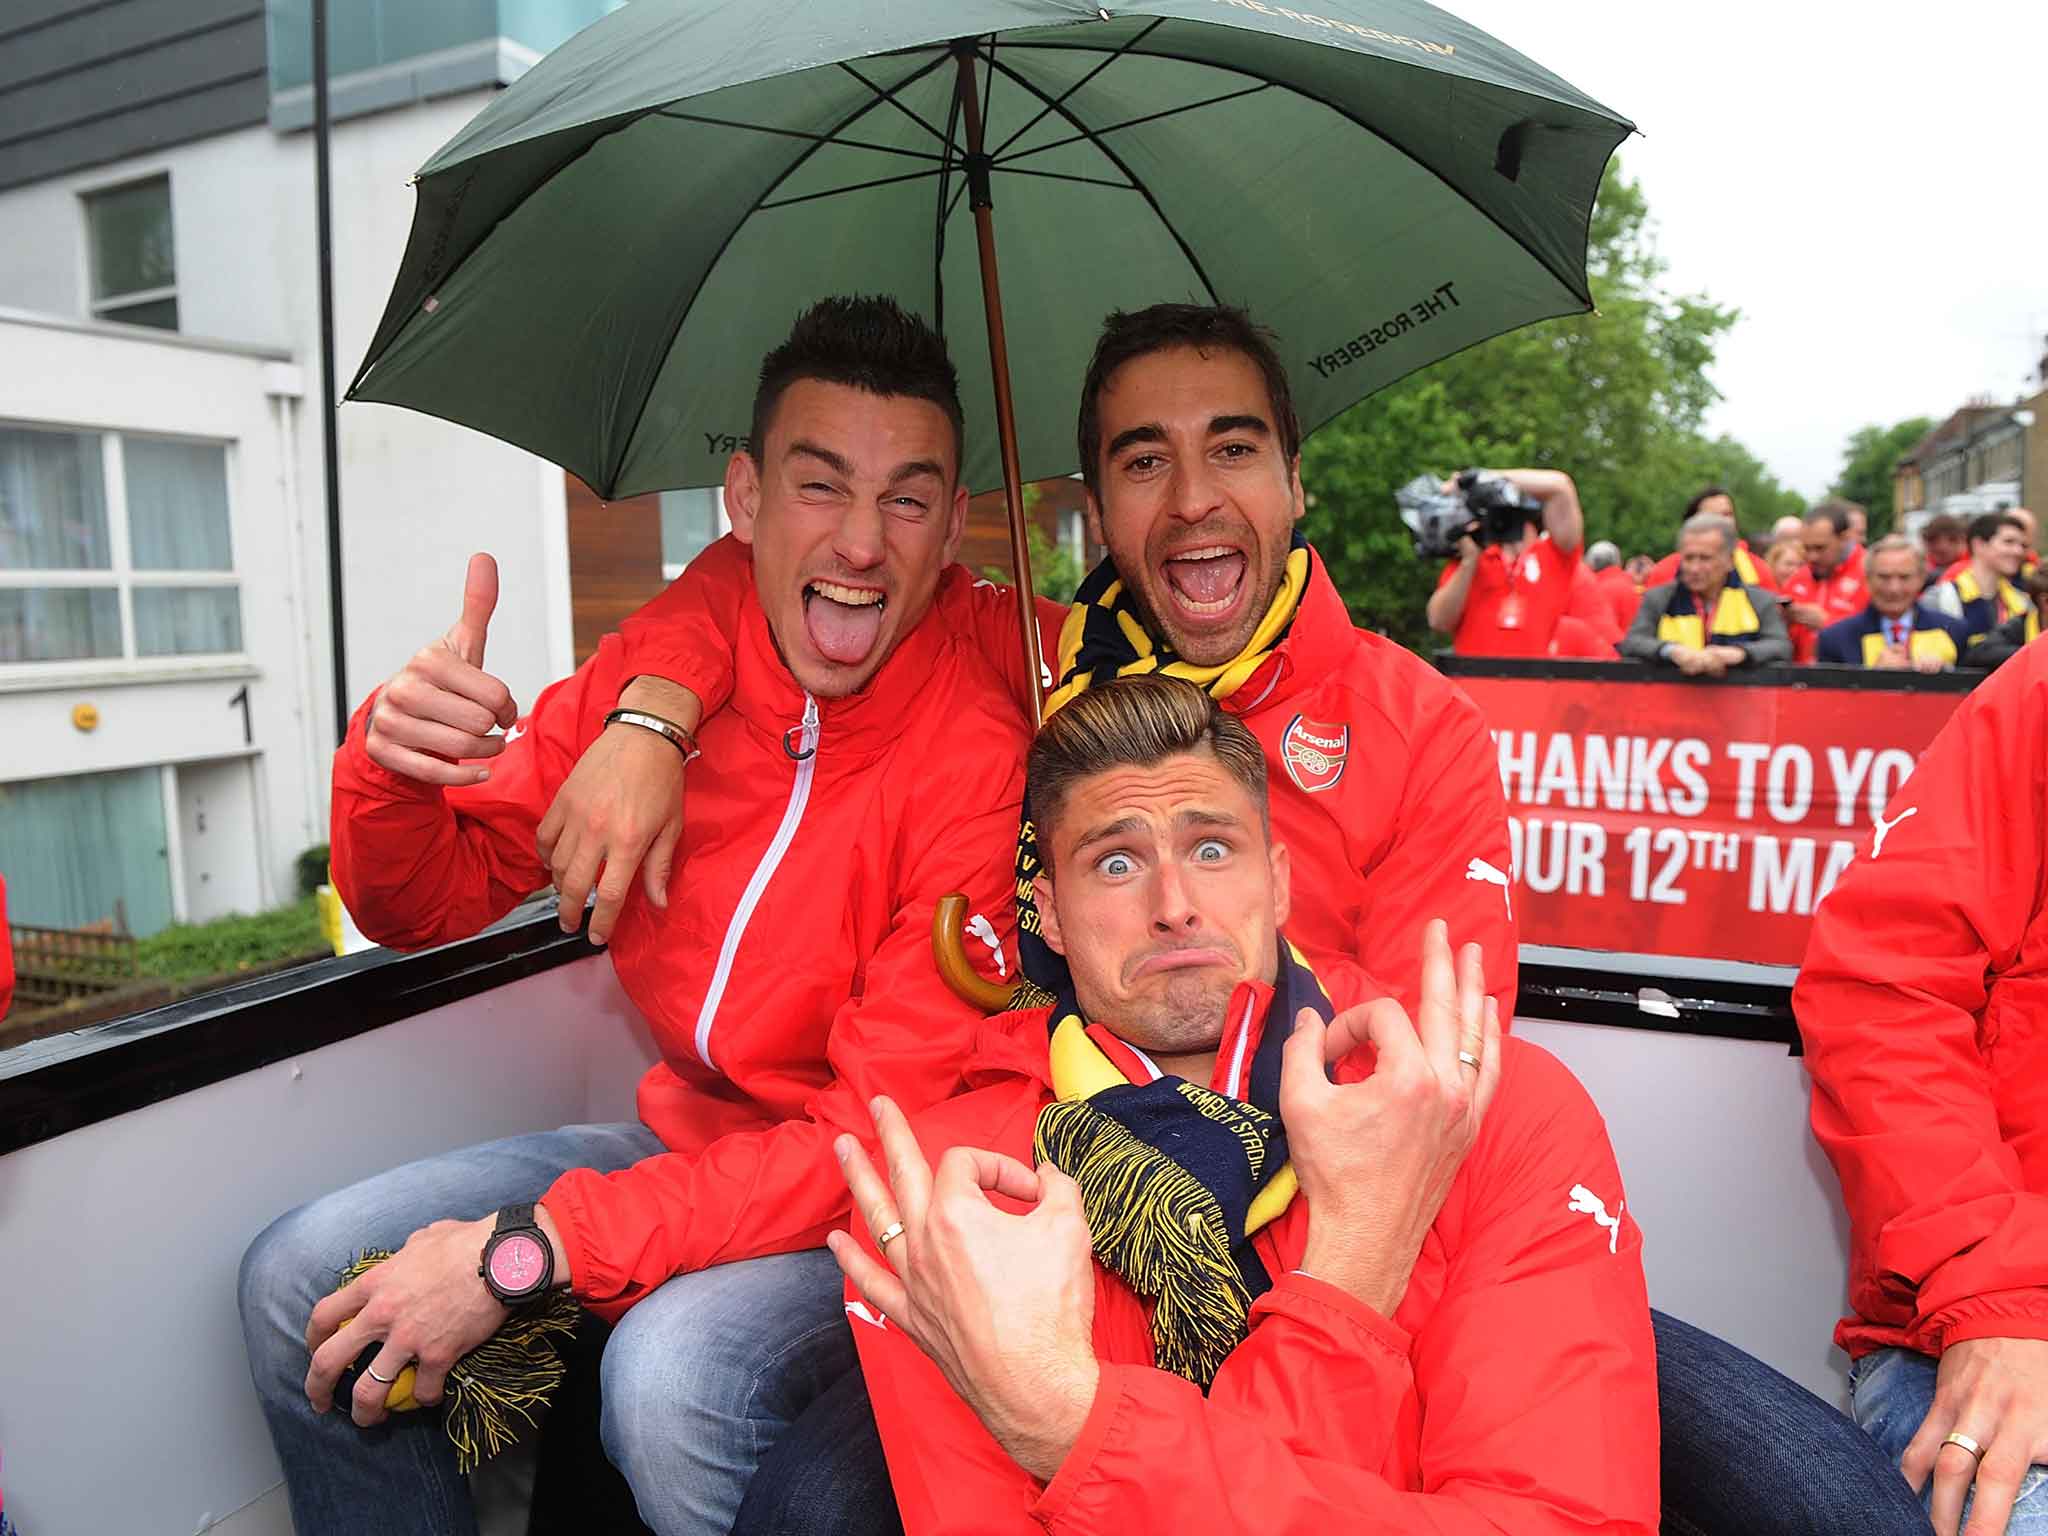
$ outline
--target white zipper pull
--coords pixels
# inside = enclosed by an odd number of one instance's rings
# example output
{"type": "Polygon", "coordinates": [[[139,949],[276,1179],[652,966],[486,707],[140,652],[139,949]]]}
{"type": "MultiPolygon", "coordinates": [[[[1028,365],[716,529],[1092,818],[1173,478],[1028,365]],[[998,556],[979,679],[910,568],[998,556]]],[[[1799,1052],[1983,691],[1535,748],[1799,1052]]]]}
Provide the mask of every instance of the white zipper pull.
{"type": "Polygon", "coordinates": [[[806,691],[804,713],[800,724],[787,729],[783,736],[783,747],[787,755],[797,762],[803,762],[815,754],[820,731],[820,723],[816,700],[806,691]],[[801,749],[791,746],[790,737],[799,736],[801,749]]]}

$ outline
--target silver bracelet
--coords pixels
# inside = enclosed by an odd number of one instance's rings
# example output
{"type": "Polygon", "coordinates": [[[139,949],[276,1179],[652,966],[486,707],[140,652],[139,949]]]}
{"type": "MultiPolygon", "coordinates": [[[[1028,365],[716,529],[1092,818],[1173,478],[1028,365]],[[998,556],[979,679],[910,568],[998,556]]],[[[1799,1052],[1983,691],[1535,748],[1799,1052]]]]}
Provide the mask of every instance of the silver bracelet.
{"type": "Polygon", "coordinates": [[[686,764],[701,753],[693,735],[683,727],[662,717],[638,710],[619,708],[608,713],[603,721],[605,728],[617,723],[629,724],[652,732],[671,742],[682,755],[686,764]]]}

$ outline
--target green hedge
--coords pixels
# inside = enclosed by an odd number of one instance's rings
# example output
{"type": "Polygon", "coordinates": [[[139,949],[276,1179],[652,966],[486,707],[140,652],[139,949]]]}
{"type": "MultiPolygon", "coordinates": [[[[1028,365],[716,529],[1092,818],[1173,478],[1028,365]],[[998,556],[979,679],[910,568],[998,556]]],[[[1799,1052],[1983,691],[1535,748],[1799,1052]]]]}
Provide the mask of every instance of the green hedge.
{"type": "Polygon", "coordinates": [[[201,924],[174,925],[138,942],[138,968],[140,975],[180,981],[214,978],[227,980],[240,973],[265,968],[286,961],[319,958],[332,953],[321,934],[315,901],[308,896],[279,909],[253,916],[232,915],[201,924]]]}

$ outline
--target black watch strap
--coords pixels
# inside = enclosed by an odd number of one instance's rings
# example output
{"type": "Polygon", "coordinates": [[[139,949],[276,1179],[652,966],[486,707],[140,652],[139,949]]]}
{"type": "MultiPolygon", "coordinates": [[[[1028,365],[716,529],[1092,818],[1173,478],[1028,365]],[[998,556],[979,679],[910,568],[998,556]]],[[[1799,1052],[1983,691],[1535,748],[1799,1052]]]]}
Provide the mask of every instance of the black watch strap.
{"type": "Polygon", "coordinates": [[[536,1219],[536,1202],[507,1205],[498,1212],[493,1232],[481,1250],[478,1273],[494,1296],[509,1307],[529,1305],[544,1300],[554,1285],[554,1249],[536,1219]],[[494,1249],[507,1238],[515,1235],[529,1235],[541,1252],[541,1281],[528,1293],[509,1294],[501,1287],[490,1270],[494,1249]]]}

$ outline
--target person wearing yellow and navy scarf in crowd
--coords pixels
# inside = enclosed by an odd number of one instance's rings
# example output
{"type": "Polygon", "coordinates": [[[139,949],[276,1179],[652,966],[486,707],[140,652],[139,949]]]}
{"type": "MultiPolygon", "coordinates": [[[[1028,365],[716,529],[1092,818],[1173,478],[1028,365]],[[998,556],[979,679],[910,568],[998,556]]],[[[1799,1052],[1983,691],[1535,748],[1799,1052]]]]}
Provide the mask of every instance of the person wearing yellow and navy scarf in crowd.
{"type": "Polygon", "coordinates": [[[1963,625],[1969,646],[1976,646],[2000,626],[2035,609],[2032,599],[2017,585],[2027,553],[2027,530],[2021,519],[2002,512],[1979,515],[1968,526],[1968,564],[1951,579],[1929,590],[1925,601],[1963,625]]]}
{"type": "Polygon", "coordinates": [[[1865,579],[1871,595],[1870,606],[1821,630],[1816,659],[1821,663],[1934,672],[1951,669],[1969,645],[1963,624],[1917,598],[1924,578],[1924,562],[1920,549],[1904,536],[1890,535],[1870,547],[1865,579]]]}
{"type": "Polygon", "coordinates": [[[1732,668],[1787,662],[1791,656],[1791,642],[1776,596],[1744,581],[1736,567],[1737,537],[1733,520],[1713,513],[1698,513],[1682,527],[1679,543],[1679,580],[1646,591],[1631,628],[1618,647],[1624,657],[1675,667],[1686,675],[1719,677],[1732,668]]]}

